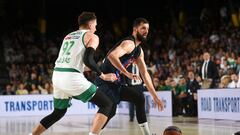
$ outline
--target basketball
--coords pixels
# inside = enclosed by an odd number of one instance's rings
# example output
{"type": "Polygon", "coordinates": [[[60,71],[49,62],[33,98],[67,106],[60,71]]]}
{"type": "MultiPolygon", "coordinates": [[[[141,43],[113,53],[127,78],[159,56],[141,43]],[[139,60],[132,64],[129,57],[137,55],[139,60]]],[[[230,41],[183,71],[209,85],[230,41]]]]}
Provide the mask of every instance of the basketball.
{"type": "Polygon", "coordinates": [[[237,132],[232,135],[240,135],[240,131],[237,132]]]}
{"type": "Polygon", "coordinates": [[[170,126],[168,127],[164,130],[164,134],[162,135],[182,135],[182,133],[180,129],[178,127],[174,126],[170,126]]]}
{"type": "Polygon", "coordinates": [[[164,132],[164,135],[183,135],[181,133],[174,131],[168,131],[164,132]]]}

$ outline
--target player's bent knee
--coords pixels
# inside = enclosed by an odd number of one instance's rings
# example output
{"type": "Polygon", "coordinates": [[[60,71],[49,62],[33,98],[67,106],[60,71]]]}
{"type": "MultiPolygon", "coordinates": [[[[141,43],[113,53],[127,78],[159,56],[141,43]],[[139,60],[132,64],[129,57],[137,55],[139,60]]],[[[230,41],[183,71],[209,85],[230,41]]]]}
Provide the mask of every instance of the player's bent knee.
{"type": "Polygon", "coordinates": [[[101,113],[108,117],[110,117],[112,109],[114,105],[114,104],[110,99],[109,101],[104,103],[107,103],[103,106],[100,106],[99,109],[98,113],[101,113]]]}
{"type": "Polygon", "coordinates": [[[58,117],[55,119],[59,119],[58,120],[62,118],[65,114],[67,110],[68,109],[55,109],[55,114],[56,112],[55,116],[58,117]]]}
{"type": "Polygon", "coordinates": [[[52,113],[41,120],[40,123],[47,129],[56,122],[62,118],[65,114],[67,110],[68,109],[56,109],[56,107],[52,113]]]}
{"type": "Polygon", "coordinates": [[[114,115],[115,117],[117,105],[116,104],[112,104],[112,108],[109,110],[107,110],[108,114],[106,115],[110,120],[114,115]]]}

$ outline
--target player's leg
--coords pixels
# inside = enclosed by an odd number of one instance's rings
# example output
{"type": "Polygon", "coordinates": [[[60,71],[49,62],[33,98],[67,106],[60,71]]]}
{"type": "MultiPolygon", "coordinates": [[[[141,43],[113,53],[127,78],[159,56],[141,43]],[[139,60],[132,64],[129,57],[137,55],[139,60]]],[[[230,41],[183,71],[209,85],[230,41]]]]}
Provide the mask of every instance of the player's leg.
{"type": "Polygon", "coordinates": [[[115,116],[116,112],[117,105],[115,103],[112,108],[109,116],[106,122],[102,128],[103,130],[107,124],[110,120],[112,118],[115,116]]]}
{"type": "MultiPolygon", "coordinates": [[[[79,100],[80,100],[84,102],[91,102],[95,104],[99,107],[99,109],[94,118],[93,123],[91,130],[89,134],[91,135],[98,134],[102,128],[105,124],[108,119],[108,117],[110,117],[113,105],[113,103],[111,99],[104,93],[100,90],[97,90],[96,86],[92,84],[89,85],[91,86],[88,86],[88,89],[84,91],[80,94],[79,95],[75,94],[73,95],[77,95],[72,97],[79,100]]],[[[88,83],[89,82],[83,79],[81,80],[85,82],[82,84],[88,85],[88,83]]]]}
{"type": "MultiPolygon", "coordinates": [[[[100,126],[98,125],[99,128],[101,126],[103,127],[101,129],[98,134],[93,134],[96,133],[92,130],[94,130],[94,125],[92,129],[91,128],[91,133],[90,131],[89,135],[98,135],[99,134],[100,135],[103,131],[105,127],[112,117],[115,115],[116,111],[116,106],[118,105],[114,104],[112,110],[111,108],[111,112],[109,116],[109,118],[108,116],[106,121],[104,120],[101,120],[97,118],[95,118],[100,116],[101,118],[101,115],[97,115],[99,114],[97,113],[94,120],[93,123],[95,122],[96,123],[101,122],[99,123],[103,123],[103,121],[105,121],[105,124],[102,126],[101,124],[100,126]]],[[[98,128],[96,129],[99,130],[98,128]]]]}
{"type": "Polygon", "coordinates": [[[126,101],[128,101],[134,104],[136,108],[136,115],[138,123],[143,123],[147,121],[146,117],[145,108],[145,98],[143,92],[142,93],[141,87],[137,86],[132,86],[130,87],[123,87],[121,90],[121,100],[126,101]]]}
{"type": "Polygon", "coordinates": [[[49,115],[43,118],[37,126],[33,129],[32,134],[35,135],[39,135],[49,128],[51,126],[56,122],[62,118],[65,114],[67,110],[68,109],[57,109],[55,108],[53,112],[49,115]]]}
{"type": "Polygon", "coordinates": [[[110,100],[108,96],[107,96],[102,92],[99,90],[97,90],[95,94],[91,100],[89,101],[95,104],[99,107],[99,109],[94,118],[93,123],[91,130],[91,134],[92,133],[98,134],[100,131],[104,126],[108,120],[111,116],[113,104],[112,100],[110,100]]]}
{"type": "Polygon", "coordinates": [[[143,135],[150,135],[150,131],[147,120],[145,110],[145,100],[143,92],[144,87],[142,85],[138,86],[124,87],[122,88],[121,93],[121,100],[126,101],[133,102],[136,108],[136,117],[143,135]]]}
{"type": "Polygon", "coordinates": [[[38,125],[34,128],[33,127],[32,134],[35,135],[40,135],[42,133],[50,127],[56,122],[60,120],[65,114],[67,112],[67,108],[71,105],[69,105],[69,100],[71,99],[67,98],[69,99],[58,99],[54,98],[54,109],[52,113],[42,119],[38,125]]]}
{"type": "Polygon", "coordinates": [[[63,90],[58,87],[55,86],[59,84],[61,84],[55,80],[63,77],[59,76],[55,77],[56,75],[57,74],[53,74],[53,83],[55,84],[54,87],[53,96],[54,94],[54,108],[53,112],[49,115],[43,118],[37,126],[32,130],[33,135],[39,135],[46,130],[56,122],[62,118],[65,114],[67,110],[68,107],[70,107],[70,99],[71,95],[70,95],[63,90]]]}
{"type": "Polygon", "coordinates": [[[102,128],[103,130],[109,121],[116,113],[117,104],[120,100],[119,91],[118,93],[120,86],[115,84],[109,83],[105,83],[107,82],[103,81],[97,77],[97,80],[96,78],[95,83],[98,87],[98,91],[100,91],[104,93],[113,103],[113,105],[109,116],[107,120],[107,121],[102,128]]]}
{"type": "Polygon", "coordinates": [[[135,114],[134,115],[135,111],[135,105],[131,102],[129,102],[129,114],[130,120],[128,121],[133,122],[135,114]]]}

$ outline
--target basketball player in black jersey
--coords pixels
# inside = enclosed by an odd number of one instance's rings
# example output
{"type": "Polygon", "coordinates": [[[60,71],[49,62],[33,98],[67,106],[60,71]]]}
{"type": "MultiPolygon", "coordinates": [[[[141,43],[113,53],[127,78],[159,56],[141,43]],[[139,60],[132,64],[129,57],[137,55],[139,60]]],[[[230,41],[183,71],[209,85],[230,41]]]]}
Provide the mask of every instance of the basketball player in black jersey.
{"type": "Polygon", "coordinates": [[[133,31],[131,36],[125,38],[119,42],[110,50],[101,66],[101,71],[104,73],[115,73],[118,78],[117,81],[113,82],[105,81],[98,77],[96,79],[96,85],[105,93],[110,97],[115,104],[112,110],[110,117],[108,117],[108,121],[115,115],[117,104],[121,101],[128,101],[133,103],[136,107],[136,117],[143,135],[150,135],[149,127],[147,121],[145,110],[145,99],[143,93],[138,91],[140,90],[130,87],[126,86],[122,83],[121,78],[121,74],[132,80],[137,80],[141,77],[133,73],[128,72],[126,68],[134,62],[135,62],[139,69],[141,76],[146,87],[150,93],[156,106],[157,106],[160,112],[163,108],[163,105],[155,90],[150,76],[147,70],[146,65],[144,59],[144,54],[142,49],[140,45],[147,37],[149,29],[149,23],[146,19],[142,18],[137,18],[133,24],[133,31]]]}
{"type": "MultiPolygon", "coordinates": [[[[131,88],[139,90],[139,91],[136,92],[140,92],[140,93],[148,90],[146,88],[143,84],[142,79],[136,80],[132,80],[127,77],[123,75],[121,75],[121,82],[124,88],[125,86],[127,87],[131,87],[131,88]]],[[[133,122],[135,115],[135,107],[134,103],[130,102],[129,103],[129,114],[130,120],[128,121],[133,122]]],[[[127,71],[129,72],[137,75],[140,76],[139,70],[136,64],[134,63],[128,66],[130,67],[127,67],[127,71]]]]}

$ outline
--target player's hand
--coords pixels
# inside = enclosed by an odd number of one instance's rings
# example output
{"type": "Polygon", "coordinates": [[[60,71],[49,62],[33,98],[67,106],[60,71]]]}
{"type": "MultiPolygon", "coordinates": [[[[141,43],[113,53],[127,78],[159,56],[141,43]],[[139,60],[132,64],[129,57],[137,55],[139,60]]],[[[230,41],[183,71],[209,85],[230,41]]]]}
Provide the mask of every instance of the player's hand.
{"type": "Polygon", "coordinates": [[[104,74],[102,73],[99,77],[104,80],[107,81],[113,82],[117,80],[117,78],[115,74],[113,73],[104,74]]]}
{"type": "Polygon", "coordinates": [[[164,108],[163,102],[161,101],[159,97],[155,97],[154,99],[153,97],[154,103],[154,107],[156,107],[157,106],[159,111],[162,111],[164,108]]]}
{"type": "Polygon", "coordinates": [[[141,77],[136,74],[129,73],[128,72],[126,76],[130,79],[133,80],[138,80],[142,81],[141,77]]]}

